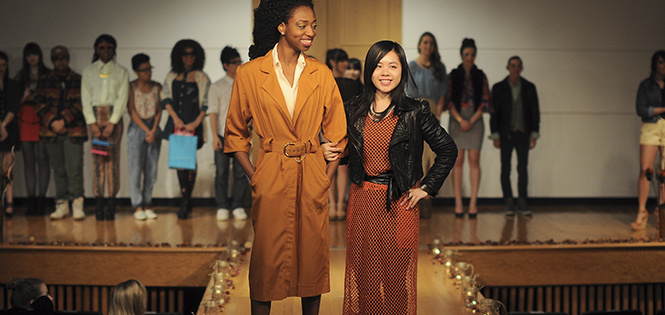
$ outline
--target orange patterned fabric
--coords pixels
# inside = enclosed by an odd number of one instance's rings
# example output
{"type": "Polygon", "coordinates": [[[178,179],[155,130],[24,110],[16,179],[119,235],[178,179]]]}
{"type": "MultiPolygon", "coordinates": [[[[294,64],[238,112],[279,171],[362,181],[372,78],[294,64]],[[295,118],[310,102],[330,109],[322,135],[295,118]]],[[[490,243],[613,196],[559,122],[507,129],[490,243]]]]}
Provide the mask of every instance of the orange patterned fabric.
{"type": "MultiPolygon", "coordinates": [[[[363,181],[362,187],[353,183],[350,190],[347,214],[347,243],[345,287],[343,314],[376,314],[393,315],[416,314],[417,282],[417,256],[419,232],[419,213],[417,208],[409,210],[399,204],[406,195],[393,199],[390,212],[387,211],[385,202],[387,186],[363,181]]],[[[366,174],[374,176],[390,170],[388,150],[392,133],[399,118],[392,113],[379,122],[375,122],[367,116],[363,130],[363,161],[366,174]]]]}

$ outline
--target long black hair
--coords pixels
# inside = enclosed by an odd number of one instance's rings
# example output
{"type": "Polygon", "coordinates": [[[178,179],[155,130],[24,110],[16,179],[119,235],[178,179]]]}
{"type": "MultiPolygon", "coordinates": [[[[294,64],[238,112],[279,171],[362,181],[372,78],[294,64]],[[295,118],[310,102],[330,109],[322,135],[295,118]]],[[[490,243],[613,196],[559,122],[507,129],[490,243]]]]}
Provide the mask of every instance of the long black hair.
{"type": "Polygon", "coordinates": [[[360,105],[352,115],[351,121],[354,122],[358,119],[367,114],[371,105],[375,100],[377,90],[372,81],[372,76],[380,60],[386,56],[389,52],[393,51],[398,55],[402,68],[401,79],[398,85],[390,92],[391,102],[391,106],[397,104],[403,104],[409,101],[406,92],[406,87],[413,79],[411,75],[405,53],[401,45],[393,41],[385,40],[377,42],[371,46],[366,55],[363,78],[365,83],[363,93],[359,96],[360,100],[360,105]]]}
{"type": "Polygon", "coordinates": [[[651,59],[651,77],[654,77],[656,72],[658,60],[661,58],[665,61],[665,50],[657,50],[653,55],[651,59]]]}
{"type": "Polygon", "coordinates": [[[98,45],[102,43],[102,42],[106,42],[113,45],[113,56],[115,57],[116,55],[117,43],[114,37],[108,34],[102,34],[96,38],[93,48],[94,52],[92,60],[93,63],[99,60],[99,55],[97,52],[98,45]]]}
{"type": "Polygon", "coordinates": [[[254,44],[249,47],[249,56],[250,60],[264,56],[267,52],[271,50],[280,39],[281,35],[277,28],[282,23],[287,23],[292,16],[294,10],[299,7],[306,6],[314,10],[314,6],[311,0],[262,0],[258,7],[254,11],[254,17],[253,40],[254,44]]]}
{"type": "MultiPolygon", "coordinates": [[[[4,60],[7,64],[7,65],[2,81],[5,85],[9,78],[8,72],[9,74],[8,56],[5,52],[1,51],[0,52],[0,59],[4,60]]],[[[2,89],[5,90],[6,90],[6,88],[2,89]]]]}
{"type": "Polygon", "coordinates": [[[26,58],[29,55],[36,55],[39,57],[38,66],[38,77],[50,70],[46,67],[43,60],[43,54],[41,49],[39,45],[33,42],[29,42],[31,43],[26,44],[23,51],[22,67],[17,78],[19,85],[22,90],[26,88],[30,82],[30,74],[31,70],[26,58]]]}
{"type": "Polygon", "coordinates": [[[431,37],[434,48],[432,55],[430,57],[430,62],[433,69],[433,73],[435,78],[439,81],[443,81],[446,75],[446,70],[445,65],[441,62],[441,58],[438,50],[438,46],[435,36],[430,32],[424,32],[420,37],[418,44],[418,53],[421,53],[419,46],[425,36],[431,37]]]}
{"type": "Polygon", "coordinates": [[[184,64],[182,58],[187,48],[191,48],[195,54],[195,61],[193,65],[191,70],[197,70],[202,71],[205,63],[205,53],[201,45],[197,42],[191,39],[184,39],[177,42],[173,48],[171,54],[171,71],[175,73],[183,73],[185,69],[184,64]]]}

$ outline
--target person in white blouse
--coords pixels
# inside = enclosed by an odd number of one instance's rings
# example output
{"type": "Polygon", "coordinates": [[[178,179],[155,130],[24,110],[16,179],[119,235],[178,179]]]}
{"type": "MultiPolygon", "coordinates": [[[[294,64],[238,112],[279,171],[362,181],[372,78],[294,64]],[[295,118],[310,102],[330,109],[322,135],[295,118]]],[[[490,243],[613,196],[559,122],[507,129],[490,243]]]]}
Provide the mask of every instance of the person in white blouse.
{"type": "Polygon", "coordinates": [[[116,204],[115,198],[118,192],[120,184],[120,169],[119,164],[120,144],[123,131],[122,117],[128,101],[129,81],[128,71],[113,60],[116,54],[117,42],[111,35],[103,34],[96,39],[94,47],[93,63],[83,70],[82,79],[81,95],[83,114],[94,139],[108,141],[109,145],[107,155],[93,154],[93,191],[98,203],[95,212],[97,220],[114,220],[116,204]],[[104,187],[106,181],[108,185],[108,204],[105,210],[104,187]]]}
{"type": "Polygon", "coordinates": [[[211,129],[213,136],[213,146],[215,157],[216,172],[215,181],[216,202],[218,210],[216,216],[218,221],[225,221],[229,219],[229,208],[233,209],[232,213],[234,218],[241,221],[247,219],[247,215],[243,206],[244,196],[249,183],[245,174],[242,168],[236,159],[224,154],[223,150],[224,146],[224,139],[223,137],[233,83],[237,67],[242,63],[239,53],[235,48],[227,46],[222,50],[220,58],[223,68],[227,75],[211,85],[208,97],[209,105],[208,114],[210,115],[211,129]],[[231,203],[227,197],[228,191],[228,178],[231,159],[233,162],[233,193],[231,203]]]}

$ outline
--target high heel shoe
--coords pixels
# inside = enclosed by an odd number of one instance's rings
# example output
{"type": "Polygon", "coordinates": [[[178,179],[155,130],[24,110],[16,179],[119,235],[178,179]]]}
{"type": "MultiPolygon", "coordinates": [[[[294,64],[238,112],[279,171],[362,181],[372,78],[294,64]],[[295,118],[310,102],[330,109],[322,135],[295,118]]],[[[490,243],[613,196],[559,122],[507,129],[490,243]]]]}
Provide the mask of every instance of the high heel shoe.
{"type": "Polygon", "coordinates": [[[639,210],[638,215],[636,221],[631,223],[631,228],[634,230],[645,230],[647,225],[648,219],[649,214],[647,210],[639,210]]]}

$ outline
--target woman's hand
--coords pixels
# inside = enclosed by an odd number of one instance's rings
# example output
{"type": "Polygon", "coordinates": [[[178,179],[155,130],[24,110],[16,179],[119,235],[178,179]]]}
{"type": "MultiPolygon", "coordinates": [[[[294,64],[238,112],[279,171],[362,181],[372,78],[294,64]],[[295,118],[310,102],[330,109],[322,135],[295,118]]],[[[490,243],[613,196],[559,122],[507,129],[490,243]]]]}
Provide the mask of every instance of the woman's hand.
{"type": "Polygon", "coordinates": [[[329,162],[335,161],[340,158],[341,155],[343,151],[343,148],[340,148],[336,147],[338,143],[334,143],[328,142],[330,143],[323,143],[321,146],[324,158],[329,162]]]}
{"type": "Polygon", "coordinates": [[[150,131],[146,133],[146,139],[145,137],[146,142],[150,144],[154,142],[155,140],[155,138],[156,130],[150,130],[150,131]]]}
{"type": "Polygon", "coordinates": [[[90,129],[90,130],[93,134],[94,138],[99,139],[100,139],[101,135],[100,129],[96,123],[94,123],[89,125],[90,129]]]}
{"type": "Polygon", "coordinates": [[[407,210],[413,209],[421,199],[426,198],[429,196],[427,192],[420,188],[413,188],[413,189],[408,190],[406,198],[404,198],[400,204],[402,206],[407,203],[407,210]]]}
{"type": "Polygon", "coordinates": [[[0,124],[0,141],[4,141],[8,136],[8,133],[4,124],[0,124]]]}
{"type": "Polygon", "coordinates": [[[102,136],[107,139],[111,136],[112,132],[113,134],[115,124],[109,123],[105,126],[104,127],[104,131],[103,129],[102,136]]]}
{"type": "Polygon", "coordinates": [[[195,121],[185,125],[184,128],[187,131],[191,133],[194,133],[196,128],[198,127],[199,123],[198,123],[195,121]]]}
{"type": "Polygon", "coordinates": [[[473,124],[469,121],[463,119],[460,123],[461,126],[460,129],[463,132],[465,132],[469,130],[473,127],[473,124]]]}
{"type": "Polygon", "coordinates": [[[185,129],[185,125],[181,119],[176,117],[175,116],[173,120],[176,129],[185,129]]]}

